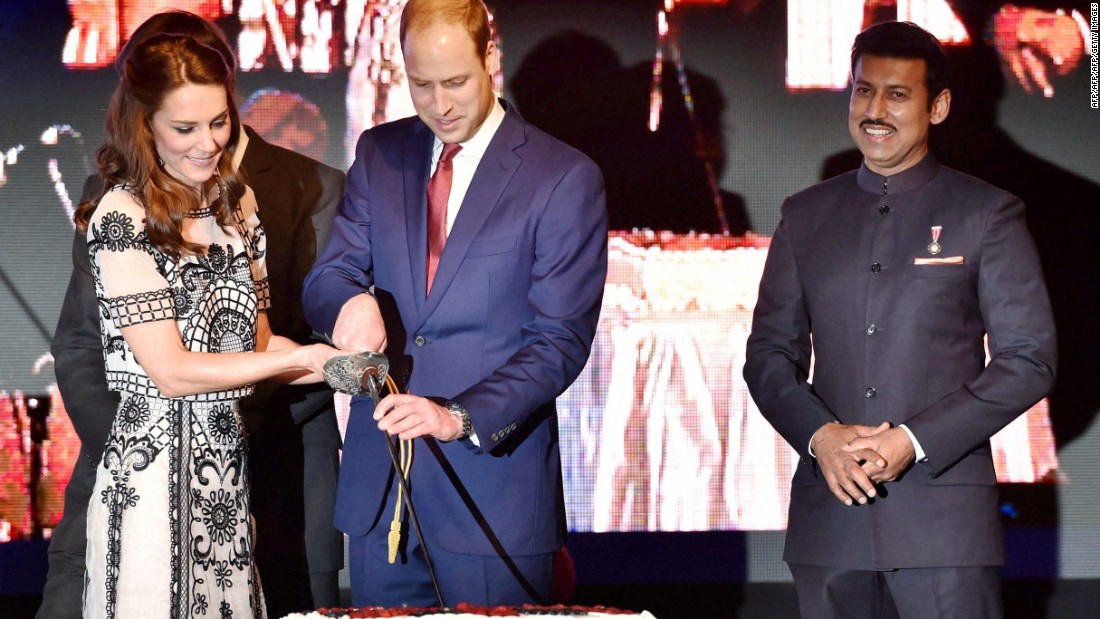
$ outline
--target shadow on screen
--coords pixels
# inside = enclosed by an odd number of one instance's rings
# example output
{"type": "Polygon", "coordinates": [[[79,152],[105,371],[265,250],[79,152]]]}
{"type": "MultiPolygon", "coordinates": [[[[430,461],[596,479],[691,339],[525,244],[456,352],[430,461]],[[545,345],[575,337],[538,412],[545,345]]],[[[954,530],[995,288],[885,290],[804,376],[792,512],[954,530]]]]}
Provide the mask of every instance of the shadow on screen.
{"type": "MultiPolygon", "coordinates": [[[[726,103],[715,79],[685,67],[685,76],[692,95],[694,119],[689,116],[674,63],[663,63],[661,88],[663,107],[658,130],[651,132],[647,126],[650,110],[650,91],[653,81],[653,63],[646,61],[624,68],[614,50],[606,43],[585,33],[566,31],[543,40],[526,56],[509,84],[519,109],[528,121],[590,156],[604,172],[610,228],[617,231],[638,228],[686,233],[690,231],[717,233],[721,228],[706,166],[710,165],[714,179],[720,179],[727,159],[721,117],[726,103]]],[[[751,229],[742,196],[716,187],[732,235],[740,235],[751,229]]]]}

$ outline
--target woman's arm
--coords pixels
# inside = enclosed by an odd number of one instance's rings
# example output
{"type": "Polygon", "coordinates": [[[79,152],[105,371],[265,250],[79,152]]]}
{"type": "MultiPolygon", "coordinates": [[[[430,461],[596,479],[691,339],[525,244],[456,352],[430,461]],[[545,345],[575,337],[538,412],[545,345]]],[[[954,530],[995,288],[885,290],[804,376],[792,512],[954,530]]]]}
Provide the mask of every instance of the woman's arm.
{"type": "Polygon", "coordinates": [[[323,365],[330,358],[342,353],[338,350],[323,344],[300,346],[285,338],[272,335],[265,314],[260,312],[257,322],[257,352],[220,353],[192,352],[185,347],[176,324],[172,321],[159,321],[136,324],[122,328],[121,333],[138,361],[161,393],[168,397],[179,397],[233,388],[267,379],[296,384],[321,382],[323,365]]]}

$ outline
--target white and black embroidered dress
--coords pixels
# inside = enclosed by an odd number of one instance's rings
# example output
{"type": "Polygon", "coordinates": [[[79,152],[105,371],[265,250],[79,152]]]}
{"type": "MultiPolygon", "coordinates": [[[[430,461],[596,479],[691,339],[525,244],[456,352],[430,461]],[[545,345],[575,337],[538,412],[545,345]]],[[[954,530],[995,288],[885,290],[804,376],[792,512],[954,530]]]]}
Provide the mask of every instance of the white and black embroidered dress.
{"type": "Polygon", "coordinates": [[[121,336],[120,328],[155,321],[174,321],[188,350],[206,352],[252,352],[255,346],[257,312],[270,306],[270,296],[265,265],[265,241],[251,189],[245,194],[234,225],[223,231],[207,208],[192,211],[183,221],[183,238],[210,247],[205,255],[170,257],[151,246],[144,226],[145,209],[124,185],[105,194],[91,220],[87,237],[98,299],[108,384],[122,396],[89,505],[84,617],[218,617],[262,617],[266,613],[254,562],[248,495],[248,466],[237,400],[251,393],[253,386],[173,399],[161,395],[121,336]]]}

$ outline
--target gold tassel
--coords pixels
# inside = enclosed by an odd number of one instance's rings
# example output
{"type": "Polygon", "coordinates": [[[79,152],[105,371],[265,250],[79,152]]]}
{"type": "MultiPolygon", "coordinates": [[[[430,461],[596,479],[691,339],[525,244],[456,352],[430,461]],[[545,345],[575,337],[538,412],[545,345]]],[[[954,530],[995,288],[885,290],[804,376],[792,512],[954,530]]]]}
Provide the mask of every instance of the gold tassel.
{"type": "MultiPolygon", "coordinates": [[[[388,535],[388,559],[390,564],[396,563],[397,554],[402,540],[404,525],[402,518],[404,512],[405,502],[403,487],[398,484],[395,508],[388,535]]],[[[398,452],[398,459],[401,470],[396,472],[407,480],[411,471],[413,452],[413,440],[398,440],[399,445],[398,452]]],[[[398,393],[397,386],[391,377],[386,376],[386,384],[392,393],[398,393]]],[[[393,440],[392,436],[387,432],[385,440],[393,440]]]]}
{"type": "Polygon", "coordinates": [[[388,559],[390,564],[395,564],[399,546],[401,541],[403,525],[398,519],[391,522],[390,529],[388,536],[388,559]]]}

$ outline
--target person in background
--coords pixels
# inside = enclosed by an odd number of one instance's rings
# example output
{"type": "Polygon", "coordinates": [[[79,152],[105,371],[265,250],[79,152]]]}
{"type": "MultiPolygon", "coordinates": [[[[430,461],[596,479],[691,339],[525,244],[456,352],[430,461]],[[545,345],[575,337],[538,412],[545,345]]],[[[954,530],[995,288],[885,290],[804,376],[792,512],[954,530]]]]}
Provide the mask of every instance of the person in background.
{"type": "Polygon", "coordinates": [[[946,119],[951,105],[947,59],[936,37],[911,23],[885,22],[862,31],[853,44],[849,132],[864,157],[861,168],[809,188],[787,199],[767,259],[748,343],[744,377],[759,410],[801,456],[793,478],[784,558],[793,572],[802,617],[1001,618],[1000,569],[1004,559],[996,480],[988,439],[1049,392],[1054,382],[1056,351],[1054,325],[1037,253],[1025,222],[1024,204],[1012,195],[941,165],[929,154],[928,129],[946,119]]]}

